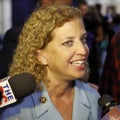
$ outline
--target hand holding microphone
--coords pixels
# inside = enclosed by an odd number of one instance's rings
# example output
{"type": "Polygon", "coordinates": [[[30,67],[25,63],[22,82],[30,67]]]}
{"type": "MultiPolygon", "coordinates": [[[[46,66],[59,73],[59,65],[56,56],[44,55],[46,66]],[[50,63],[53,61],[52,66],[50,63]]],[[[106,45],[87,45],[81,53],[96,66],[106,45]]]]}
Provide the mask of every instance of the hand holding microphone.
{"type": "Polygon", "coordinates": [[[117,104],[112,97],[106,94],[103,95],[103,97],[102,95],[98,101],[98,103],[102,111],[104,116],[103,117],[101,120],[120,120],[120,105],[117,105],[117,104]]]}
{"type": "Polygon", "coordinates": [[[33,76],[31,74],[27,73],[20,73],[22,74],[18,74],[11,77],[9,76],[5,78],[3,78],[0,82],[0,94],[1,92],[0,96],[1,100],[0,98],[0,108],[1,108],[8,105],[16,102],[18,98],[19,99],[24,98],[26,96],[32,93],[33,92],[34,92],[36,84],[35,85],[35,80],[33,76]]]}

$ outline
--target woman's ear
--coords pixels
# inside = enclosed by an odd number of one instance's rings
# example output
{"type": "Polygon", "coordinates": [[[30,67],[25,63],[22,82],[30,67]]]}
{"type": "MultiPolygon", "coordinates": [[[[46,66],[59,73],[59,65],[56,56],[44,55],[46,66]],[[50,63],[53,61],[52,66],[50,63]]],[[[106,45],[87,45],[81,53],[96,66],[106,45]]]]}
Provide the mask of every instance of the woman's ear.
{"type": "Polygon", "coordinates": [[[44,55],[44,52],[41,50],[37,50],[37,58],[38,62],[39,62],[43,65],[47,65],[47,61],[44,55]]]}

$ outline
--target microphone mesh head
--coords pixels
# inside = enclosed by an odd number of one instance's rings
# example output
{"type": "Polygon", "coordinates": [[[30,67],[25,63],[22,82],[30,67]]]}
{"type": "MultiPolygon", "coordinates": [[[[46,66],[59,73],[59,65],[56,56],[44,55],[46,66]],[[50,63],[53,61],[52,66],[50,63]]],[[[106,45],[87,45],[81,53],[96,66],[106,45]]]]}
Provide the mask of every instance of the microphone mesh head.
{"type": "Polygon", "coordinates": [[[105,94],[101,96],[98,101],[99,106],[103,112],[103,113],[107,113],[110,109],[112,107],[116,105],[116,104],[113,98],[110,96],[106,94],[105,94]]]}
{"type": "Polygon", "coordinates": [[[16,99],[25,98],[23,97],[27,96],[33,92],[34,92],[36,86],[35,81],[35,80],[34,76],[28,73],[20,73],[22,74],[17,74],[13,76],[8,80],[10,84],[11,87],[16,99]]]}

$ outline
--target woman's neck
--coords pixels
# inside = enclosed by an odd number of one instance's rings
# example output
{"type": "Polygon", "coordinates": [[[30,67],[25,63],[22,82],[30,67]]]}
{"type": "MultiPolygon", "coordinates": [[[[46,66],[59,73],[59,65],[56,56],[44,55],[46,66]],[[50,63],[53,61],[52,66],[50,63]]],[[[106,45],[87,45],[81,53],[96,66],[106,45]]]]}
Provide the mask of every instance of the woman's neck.
{"type": "Polygon", "coordinates": [[[49,94],[51,96],[55,99],[56,98],[67,97],[72,94],[70,93],[73,93],[74,85],[74,81],[59,81],[45,80],[45,84],[49,94]]]}

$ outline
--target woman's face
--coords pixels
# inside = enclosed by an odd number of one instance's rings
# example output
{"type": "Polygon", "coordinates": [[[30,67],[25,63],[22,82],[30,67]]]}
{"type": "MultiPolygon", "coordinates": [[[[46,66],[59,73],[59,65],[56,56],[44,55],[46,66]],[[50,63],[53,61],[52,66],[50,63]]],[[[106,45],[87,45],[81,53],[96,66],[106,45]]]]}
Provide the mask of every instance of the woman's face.
{"type": "Polygon", "coordinates": [[[56,29],[53,31],[54,36],[52,41],[48,43],[48,44],[44,50],[42,50],[43,54],[42,55],[46,62],[47,73],[47,77],[50,78],[66,80],[71,80],[83,77],[85,73],[86,63],[89,52],[89,51],[88,47],[86,43],[86,39],[87,35],[86,36],[86,31],[82,22],[80,19],[74,19],[73,21],[67,22],[62,26],[58,28],[54,28],[56,29]]]}

